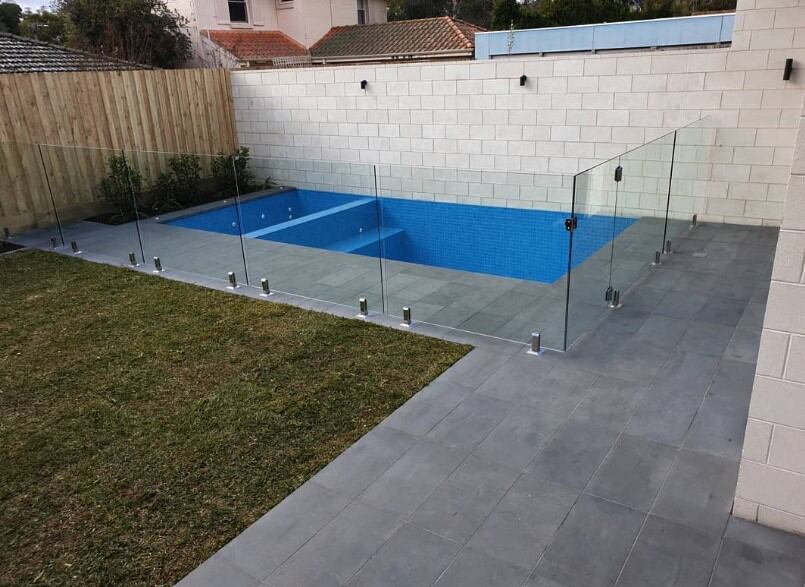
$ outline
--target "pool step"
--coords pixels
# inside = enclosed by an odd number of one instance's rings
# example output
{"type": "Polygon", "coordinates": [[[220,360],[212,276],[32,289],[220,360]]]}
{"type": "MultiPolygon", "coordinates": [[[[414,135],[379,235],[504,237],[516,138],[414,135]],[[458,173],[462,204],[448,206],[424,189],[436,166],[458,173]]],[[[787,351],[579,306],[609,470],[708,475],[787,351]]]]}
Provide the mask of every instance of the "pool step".
{"type": "Polygon", "coordinates": [[[403,237],[403,229],[388,227],[384,227],[379,230],[375,228],[366,229],[364,232],[352,237],[347,238],[331,244],[327,248],[334,251],[357,254],[372,256],[377,256],[379,252],[378,243],[379,241],[383,247],[396,246],[397,242],[403,237]]]}
{"type": "Polygon", "coordinates": [[[379,232],[377,228],[378,216],[377,201],[373,198],[361,198],[354,201],[248,233],[244,236],[251,238],[256,238],[325,249],[333,251],[373,256],[379,253],[377,242],[382,242],[385,251],[402,244],[403,229],[391,227],[383,227],[379,232]]]}
{"type": "Polygon", "coordinates": [[[363,198],[347,203],[266,227],[244,234],[248,238],[262,238],[266,240],[284,240],[276,236],[282,236],[286,233],[303,236],[310,230],[311,234],[324,224],[332,225],[337,224],[341,225],[344,218],[360,218],[374,213],[376,217],[375,202],[374,198],[363,198]]]}

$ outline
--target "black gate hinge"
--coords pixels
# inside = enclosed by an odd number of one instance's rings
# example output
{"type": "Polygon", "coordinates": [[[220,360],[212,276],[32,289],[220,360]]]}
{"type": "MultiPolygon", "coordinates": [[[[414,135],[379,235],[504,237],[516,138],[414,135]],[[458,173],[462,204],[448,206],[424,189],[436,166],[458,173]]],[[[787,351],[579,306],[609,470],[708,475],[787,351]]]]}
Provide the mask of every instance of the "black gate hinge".
{"type": "Polygon", "coordinates": [[[619,183],[622,179],[623,175],[623,171],[622,167],[619,165],[615,168],[614,181],[619,183]]]}

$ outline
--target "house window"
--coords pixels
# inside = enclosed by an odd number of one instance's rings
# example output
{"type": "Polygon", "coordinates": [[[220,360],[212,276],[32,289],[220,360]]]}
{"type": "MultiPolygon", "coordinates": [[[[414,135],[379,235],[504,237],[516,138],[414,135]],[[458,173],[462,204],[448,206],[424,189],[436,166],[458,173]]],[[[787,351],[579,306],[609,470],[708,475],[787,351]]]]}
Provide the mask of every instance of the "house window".
{"type": "Polygon", "coordinates": [[[230,22],[239,23],[244,23],[248,22],[248,17],[246,0],[228,0],[230,22]]]}
{"type": "Polygon", "coordinates": [[[357,0],[357,23],[361,25],[366,23],[366,15],[365,0],[357,0]]]}

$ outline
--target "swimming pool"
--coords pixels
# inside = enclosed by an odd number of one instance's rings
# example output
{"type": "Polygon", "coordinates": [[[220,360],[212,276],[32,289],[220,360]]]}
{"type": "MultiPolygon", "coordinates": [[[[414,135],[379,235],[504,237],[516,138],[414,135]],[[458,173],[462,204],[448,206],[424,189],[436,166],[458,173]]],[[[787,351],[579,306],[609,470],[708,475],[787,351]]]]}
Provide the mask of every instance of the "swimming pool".
{"type": "MultiPolygon", "coordinates": [[[[244,237],[316,248],[343,253],[377,256],[392,260],[491,275],[552,283],[564,275],[568,268],[569,234],[563,225],[568,213],[526,209],[508,208],[393,198],[377,198],[302,189],[289,189],[248,198],[242,202],[239,210],[232,204],[181,216],[165,222],[180,227],[237,235],[241,224],[244,237]]],[[[572,267],[577,266],[635,222],[632,218],[590,215],[581,217],[573,244],[572,267]]]]}

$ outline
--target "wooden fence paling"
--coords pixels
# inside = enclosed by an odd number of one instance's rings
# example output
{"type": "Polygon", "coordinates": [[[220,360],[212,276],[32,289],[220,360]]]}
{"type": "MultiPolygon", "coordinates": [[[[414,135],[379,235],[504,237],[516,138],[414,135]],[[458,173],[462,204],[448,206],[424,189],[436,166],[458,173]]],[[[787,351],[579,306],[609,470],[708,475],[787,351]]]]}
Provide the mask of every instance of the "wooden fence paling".
{"type": "MultiPolygon", "coordinates": [[[[0,75],[0,177],[0,226],[15,230],[48,225],[54,218],[45,176],[46,170],[61,219],[69,221],[104,209],[97,192],[98,184],[106,173],[106,164],[110,155],[119,155],[121,150],[208,154],[232,153],[237,147],[229,71],[221,69],[49,73],[0,75]],[[51,145],[43,147],[44,166],[36,144],[51,145]]],[[[163,170],[169,155],[132,155],[131,160],[142,165],[141,173],[147,180],[163,170]]]]}

